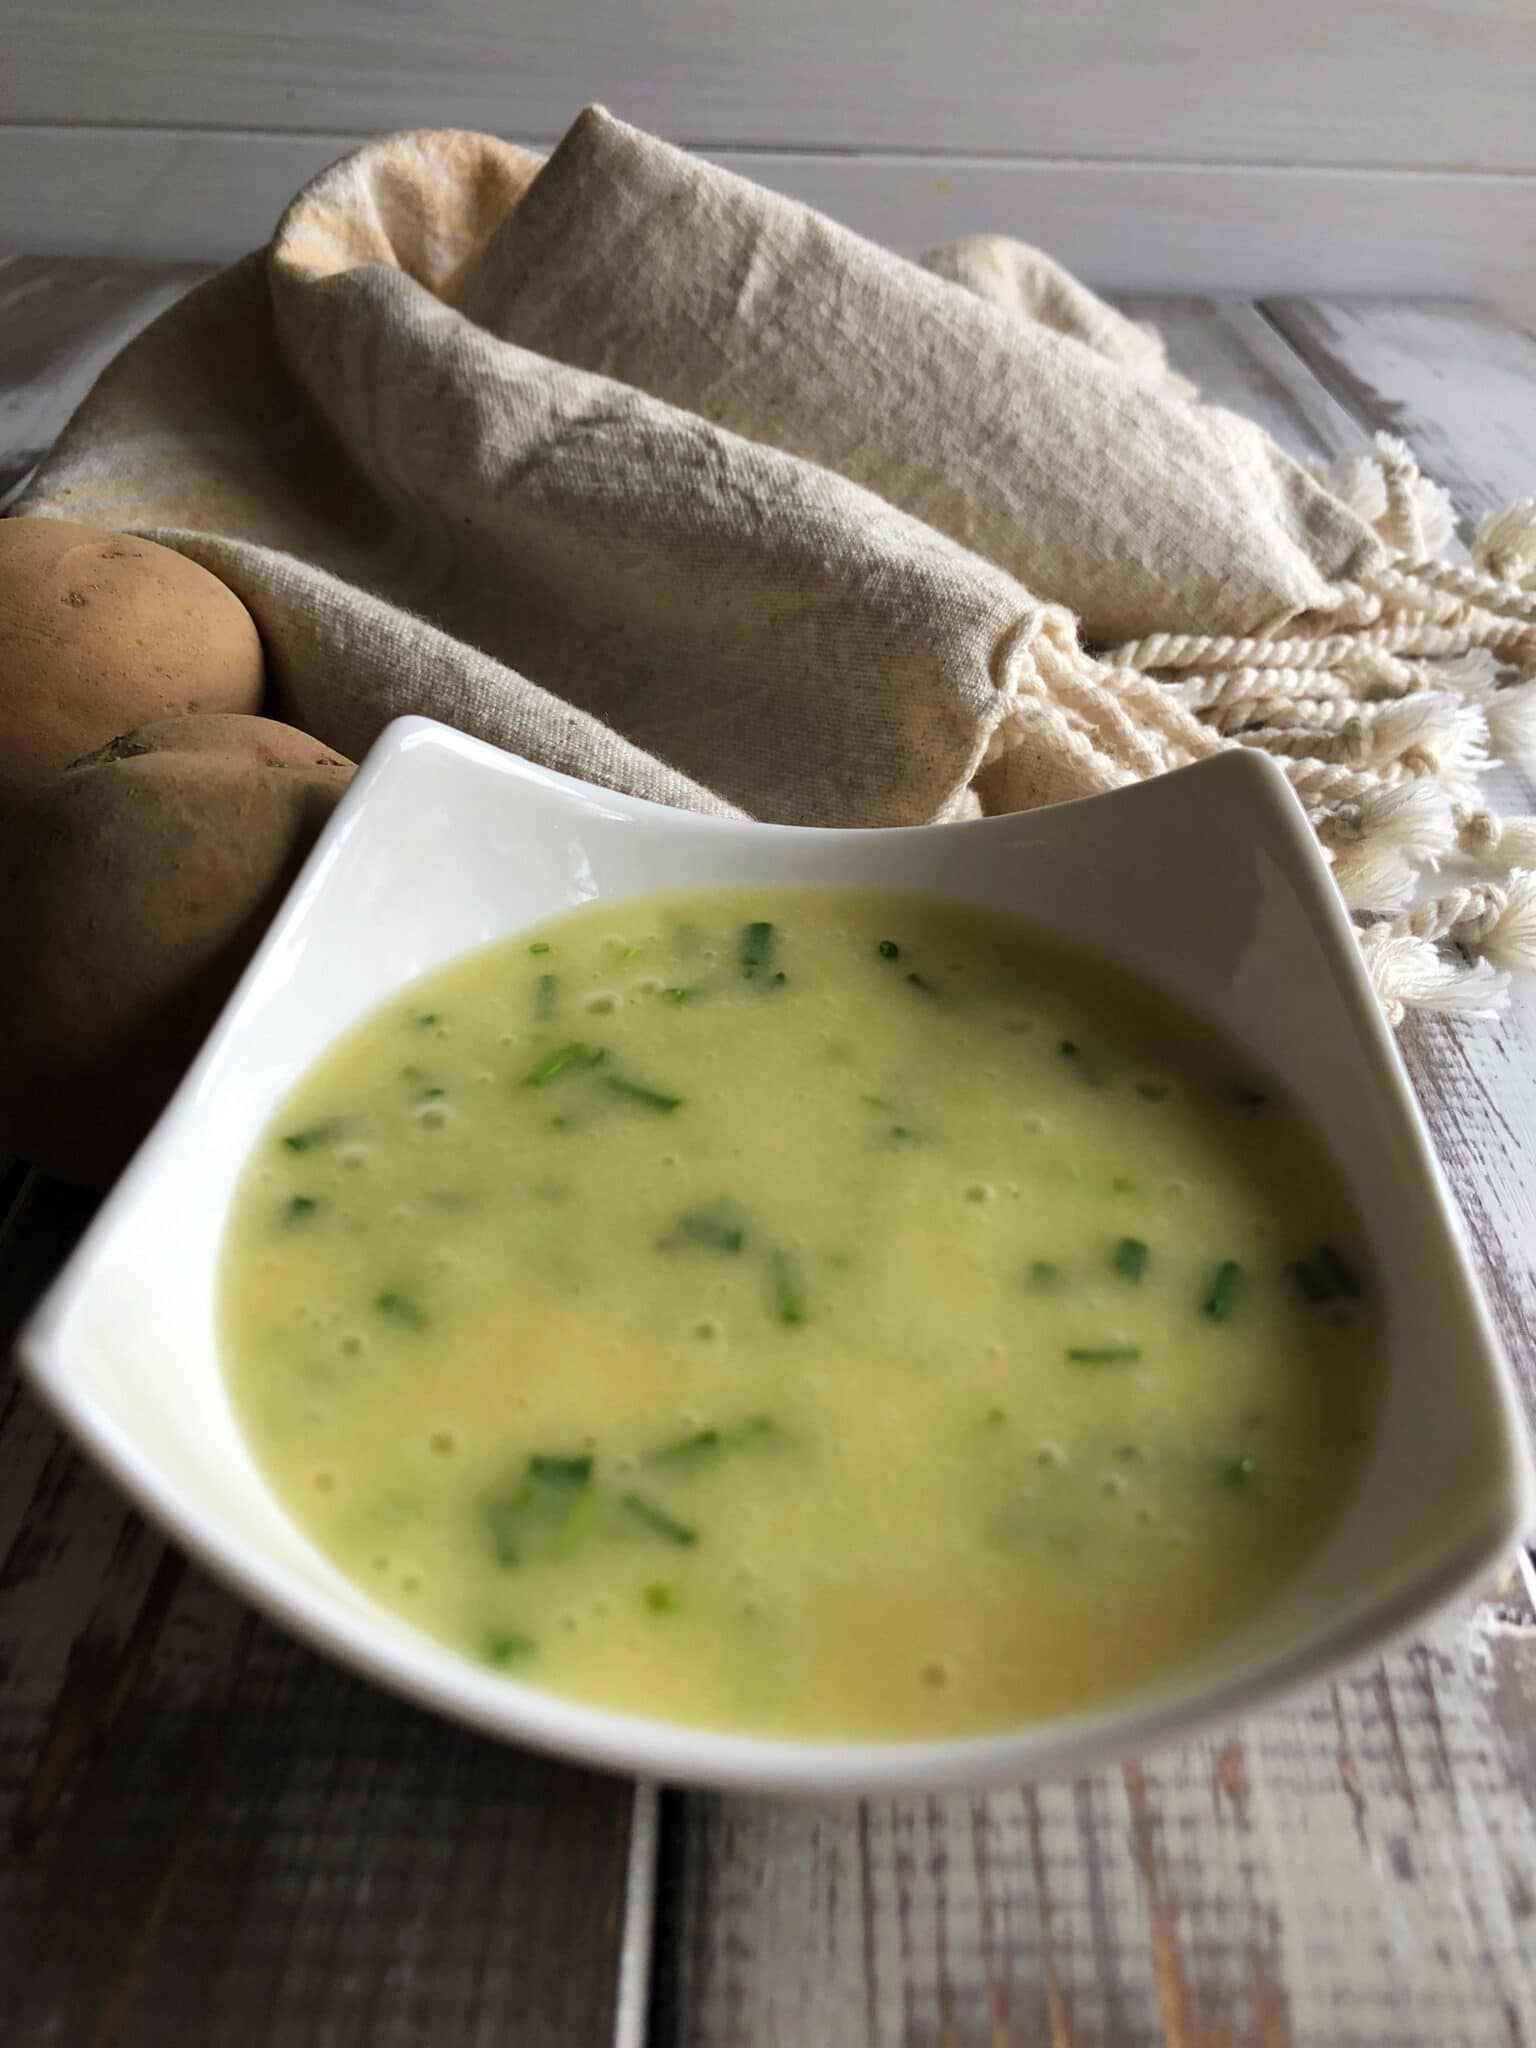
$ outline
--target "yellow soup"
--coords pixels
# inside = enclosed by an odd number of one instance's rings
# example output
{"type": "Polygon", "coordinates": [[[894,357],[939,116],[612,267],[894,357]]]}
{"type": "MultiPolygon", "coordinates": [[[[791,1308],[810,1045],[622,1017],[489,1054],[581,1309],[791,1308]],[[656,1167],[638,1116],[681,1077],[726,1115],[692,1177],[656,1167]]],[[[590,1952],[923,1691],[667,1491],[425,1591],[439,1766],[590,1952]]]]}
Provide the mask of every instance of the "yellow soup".
{"type": "Polygon", "coordinates": [[[394,999],[330,1052],[293,1093],[248,1165],[225,1254],[223,1338],[236,1404],[271,1485],[320,1547],[382,1602],[508,1675],[595,1703],[698,1724],[803,1737],[895,1738],[985,1729],[1076,1708],[1145,1680],[1232,1630],[1294,1572],[1334,1516],[1359,1464],[1380,1382],[1380,1330],[1358,1221],[1320,1141],[1288,1096],[1232,1043],[1111,966],[1005,924],[924,899],[765,887],[604,902],[457,961],[394,999]]]}

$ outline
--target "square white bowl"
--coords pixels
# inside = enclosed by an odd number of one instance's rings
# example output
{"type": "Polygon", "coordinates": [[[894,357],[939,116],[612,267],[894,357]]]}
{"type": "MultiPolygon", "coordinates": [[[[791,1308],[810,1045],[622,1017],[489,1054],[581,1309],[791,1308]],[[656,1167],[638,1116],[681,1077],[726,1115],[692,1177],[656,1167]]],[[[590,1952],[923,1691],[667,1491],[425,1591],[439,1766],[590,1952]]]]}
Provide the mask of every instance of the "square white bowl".
{"type": "Polygon", "coordinates": [[[19,1352],[37,1391],[92,1456],[154,1522],[214,1573],[318,1648],[452,1718],[574,1758],[672,1780],[819,1794],[988,1782],[1069,1771],[1238,1709],[1377,1647],[1493,1565],[1532,1518],[1532,1478],[1510,1384],[1440,1173],[1317,842],[1275,764],[1242,750],[1109,796],[980,822],[880,831],[800,829],[696,817],[578,783],[421,718],[390,726],[362,766],[195,1065],[22,1335],[19,1352]],[[949,897],[1088,944],[1201,1007],[1288,1079],[1328,1138],[1363,1212],[1386,1298],[1388,1363],[1381,1417],[1351,1502],[1296,1578],[1235,1634],[1144,1688],[1080,1714],[968,1738],[882,1744],[797,1742],[693,1729],[586,1706],[485,1670],[378,1605],[330,1564],[281,1508],[253,1461],[228,1398],[216,1343],[216,1283],[228,1207],[244,1162],[279,1100],[325,1047],[402,985],[461,953],[599,896],[753,880],[871,887],[949,897]]]}

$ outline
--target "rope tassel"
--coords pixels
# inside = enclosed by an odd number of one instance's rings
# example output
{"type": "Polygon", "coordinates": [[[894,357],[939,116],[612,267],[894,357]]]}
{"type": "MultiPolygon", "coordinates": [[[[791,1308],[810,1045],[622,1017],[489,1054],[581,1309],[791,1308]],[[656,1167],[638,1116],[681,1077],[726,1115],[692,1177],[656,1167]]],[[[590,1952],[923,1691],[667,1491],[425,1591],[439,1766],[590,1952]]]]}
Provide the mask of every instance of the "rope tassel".
{"type": "Polygon", "coordinates": [[[1348,457],[1326,481],[1381,539],[1388,558],[1369,575],[1337,588],[1328,607],[1244,637],[1159,633],[1114,649],[1105,661],[1154,680],[1191,726],[1271,754],[1283,767],[1328,852],[1339,889],[1351,909],[1381,919],[1361,934],[1362,947],[1389,1015],[1414,1007],[1486,1016],[1504,1001],[1509,970],[1536,966],[1536,818],[1502,818],[1482,800],[1478,780],[1491,765],[1536,763],[1536,499],[1527,499],[1481,521],[1467,562],[1447,559],[1456,526],[1445,492],[1423,477],[1402,441],[1379,435],[1373,449],[1348,457]],[[1452,857],[1475,872],[1465,883],[1408,909],[1423,877],[1452,857]]]}

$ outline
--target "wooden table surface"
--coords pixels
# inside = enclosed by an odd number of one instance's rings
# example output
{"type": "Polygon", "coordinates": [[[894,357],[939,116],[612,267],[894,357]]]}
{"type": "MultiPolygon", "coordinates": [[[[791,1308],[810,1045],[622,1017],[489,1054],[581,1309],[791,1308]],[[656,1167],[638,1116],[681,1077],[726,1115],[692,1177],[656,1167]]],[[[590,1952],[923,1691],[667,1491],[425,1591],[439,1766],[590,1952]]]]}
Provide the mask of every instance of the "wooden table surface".
{"type": "MultiPolygon", "coordinates": [[[[461,2044],[834,2048],[863,2043],[1001,2044],[1479,2048],[1536,2041],[1536,1587],[1527,1558],[1415,1641],[1266,1713],[1081,1779],[980,1795],[815,1805],[665,1792],[551,1763],[445,1725],[321,1661],[181,1562],[76,1457],[10,1376],[0,1412],[0,1783],[15,1832],[0,1878],[0,2038],[7,2044],[461,2044]]],[[[1175,364],[1303,455],[1336,455],[1382,427],[1403,436],[1468,517],[1536,489],[1536,342],[1478,306],[1346,299],[1135,302],[1166,331],[1175,364]]],[[[1536,1004],[1494,1024],[1412,1019],[1403,1046],[1533,1419],[1536,1415],[1536,1004]]],[[[202,272],[194,267],[18,258],[0,267],[0,496],[23,477],[106,357],[202,272]]],[[[0,1181],[0,1325],[9,1336],[80,1229],[87,1199],[11,1168],[0,1181]]]]}

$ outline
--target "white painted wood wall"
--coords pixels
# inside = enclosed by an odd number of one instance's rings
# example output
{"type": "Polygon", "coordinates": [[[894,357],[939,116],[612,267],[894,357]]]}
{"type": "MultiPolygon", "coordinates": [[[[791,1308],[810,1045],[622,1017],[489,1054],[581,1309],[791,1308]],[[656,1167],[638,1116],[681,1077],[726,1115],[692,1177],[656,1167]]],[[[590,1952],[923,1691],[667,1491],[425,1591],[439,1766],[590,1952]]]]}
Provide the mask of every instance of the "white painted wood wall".
{"type": "Polygon", "coordinates": [[[986,227],[1033,239],[1106,287],[1275,292],[1366,290],[1479,294],[1536,314],[1536,0],[33,0],[0,0],[0,245],[81,253],[224,257],[262,240],[295,185],[362,136],[398,126],[473,125],[537,144],[551,140],[588,99],[830,210],[866,232],[906,248],[986,227]]]}

